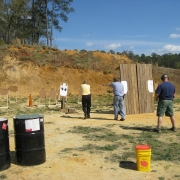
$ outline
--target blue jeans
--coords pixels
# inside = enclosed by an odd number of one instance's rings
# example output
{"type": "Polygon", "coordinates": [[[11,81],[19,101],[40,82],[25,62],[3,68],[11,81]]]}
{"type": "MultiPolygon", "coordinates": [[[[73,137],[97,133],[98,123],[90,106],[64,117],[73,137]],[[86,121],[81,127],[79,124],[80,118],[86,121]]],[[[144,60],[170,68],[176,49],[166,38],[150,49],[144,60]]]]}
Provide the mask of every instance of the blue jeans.
{"type": "Polygon", "coordinates": [[[120,114],[121,118],[125,119],[125,116],[123,104],[124,100],[123,97],[118,96],[114,96],[113,105],[114,103],[114,118],[117,119],[118,117],[118,106],[120,110],[120,114]]]}

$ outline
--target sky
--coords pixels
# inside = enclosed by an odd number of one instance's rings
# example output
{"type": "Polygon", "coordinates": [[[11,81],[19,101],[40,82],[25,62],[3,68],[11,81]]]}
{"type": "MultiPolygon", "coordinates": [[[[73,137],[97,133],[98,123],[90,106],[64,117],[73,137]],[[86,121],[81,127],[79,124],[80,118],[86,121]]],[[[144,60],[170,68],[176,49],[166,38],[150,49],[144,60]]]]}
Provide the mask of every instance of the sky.
{"type": "Polygon", "coordinates": [[[68,50],[82,50],[84,49],[88,51],[103,50],[107,52],[110,50],[114,50],[116,52],[131,51],[135,54],[140,54],[150,55],[154,53],[161,55],[167,53],[180,53],[180,0],[73,0],[71,5],[76,11],[69,14],[67,23],[60,21],[60,24],[63,28],[61,32],[54,31],[54,39],[53,46],[57,47],[61,50],[67,49],[68,50]]]}

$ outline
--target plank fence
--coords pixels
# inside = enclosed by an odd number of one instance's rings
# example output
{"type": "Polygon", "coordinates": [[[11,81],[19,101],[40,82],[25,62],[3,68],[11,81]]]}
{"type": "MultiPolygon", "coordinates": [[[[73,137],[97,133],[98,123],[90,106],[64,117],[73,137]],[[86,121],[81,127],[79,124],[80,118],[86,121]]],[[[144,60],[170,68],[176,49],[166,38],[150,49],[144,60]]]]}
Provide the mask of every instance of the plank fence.
{"type": "Polygon", "coordinates": [[[152,80],[152,65],[150,64],[120,64],[120,77],[121,81],[127,81],[127,88],[128,90],[126,95],[125,96],[124,103],[126,114],[133,114],[150,113],[154,112],[154,102],[153,93],[148,91],[148,80],[152,80]]]}

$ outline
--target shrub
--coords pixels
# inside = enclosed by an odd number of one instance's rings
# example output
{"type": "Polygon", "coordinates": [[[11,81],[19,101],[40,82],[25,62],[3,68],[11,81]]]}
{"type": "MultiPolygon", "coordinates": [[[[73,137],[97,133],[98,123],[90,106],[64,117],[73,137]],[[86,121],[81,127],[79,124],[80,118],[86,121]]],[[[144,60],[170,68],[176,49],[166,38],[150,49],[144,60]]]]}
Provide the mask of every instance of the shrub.
{"type": "Polygon", "coordinates": [[[84,49],[83,49],[78,52],[88,52],[84,49]]]}

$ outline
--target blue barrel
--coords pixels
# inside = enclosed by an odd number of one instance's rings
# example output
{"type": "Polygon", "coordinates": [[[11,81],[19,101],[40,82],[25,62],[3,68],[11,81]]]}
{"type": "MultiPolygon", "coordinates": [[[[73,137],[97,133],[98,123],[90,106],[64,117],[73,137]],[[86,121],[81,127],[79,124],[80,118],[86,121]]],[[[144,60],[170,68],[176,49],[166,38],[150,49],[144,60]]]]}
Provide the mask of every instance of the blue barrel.
{"type": "Polygon", "coordinates": [[[3,170],[8,169],[11,165],[10,154],[9,145],[9,141],[8,124],[8,120],[4,118],[0,118],[0,171],[3,170]]]}
{"type": "Polygon", "coordinates": [[[44,163],[46,160],[45,144],[44,133],[44,117],[41,115],[35,114],[31,114],[33,115],[19,115],[13,118],[15,137],[15,144],[16,160],[18,164],[28,166],[34,165],[38,165],[44,163]]]}

